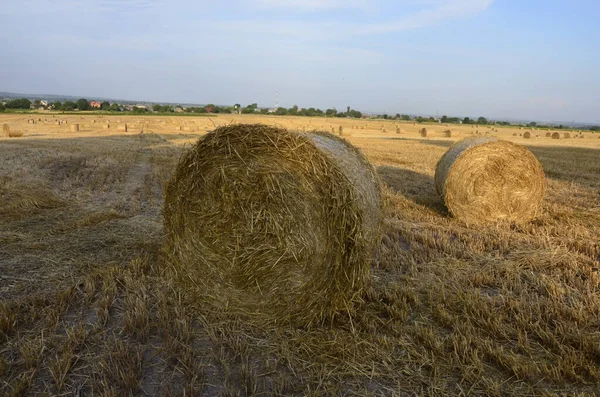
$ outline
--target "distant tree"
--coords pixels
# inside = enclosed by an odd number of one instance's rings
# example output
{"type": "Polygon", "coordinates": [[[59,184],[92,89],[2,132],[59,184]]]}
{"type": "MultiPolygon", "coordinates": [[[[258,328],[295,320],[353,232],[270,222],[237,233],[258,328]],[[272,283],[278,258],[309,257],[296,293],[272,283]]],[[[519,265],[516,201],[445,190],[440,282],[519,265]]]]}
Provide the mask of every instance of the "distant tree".
{"type": "Polygon", "coordinates": [[[30,109],[31,105],[31,101],[29,99],[23,98],[19,98],[21,99],[15,99],[10,101],[5,104],[5,107],[9,109],[30,109]]]}
{"type": "Polygon", "coordinates": [[[120,105],[116,103],[112,103],[109,108],[109,111],[113,112],[117,112],[121,111],[120,105]]]}
{"type": "Polygon", "coordinates": [[[463,124],[473,124],[472,120],[469,117],[465,117],[463,120],[463,124]]]}
{"type": "Polygon", "coordinates": [[[360,111],[356,110],[351,110],[348,115],[350,117],[356,118],[360,118],[362,117],[362,113],[360,111]]]}
{"type": "Polygon", "coordinates": [[[143,113],[147,113],[149,111],[144,107],[140,107],[134,106],[132,110],[133,113],[139,114],[143,113]]]}
{"type": "Polygon", "coordinates": [[[155,104],[152,106],[152,110],[155,112],[160,112],[162,108],[162,105],[158,104],[155,104]]]}
{"type": "Polygon", "coordinates": [[[390,117],[386,114],[383,114],[382,118],[383,116],[383,119],[387,119],[390,117]]]}
{"type": "Polygon", "coordinates": [[[40,106],[41,108],[41,101],[36,99],[37,100],[34,100],[32,104],[35,109],[39,108],[40,106]]]}
{"type": "Polygon", "coordinates": [[[477,124],[480,124],[484,125],[488,124],[488,120],[484,117],[479,117],[477,120],[477,124]]]}
{"type": "Polygon", "coordinates": [[[445,115],[443,115],[441,119],[442,124],[443,123],[447,123],[448,121],[448,117],[445,115]]]}
{"type": "Polygon", "coordinates": [[[59,101],[55,101],[57,102],[49,103],[50,108],[51,107],[55,110],[62,110],[62,103],[59,101]]]}
{"type": "Polygon", "coordinates": [[[537,125],[537,123],[535,122],[531,122],[527,125],[531,127],[536,127],[537,125]]]}
{"type": "Polygon", "coordinates": [[[260,109],[260,113],[263,114],[268,114],[269,109],[265,108],[261,108],[263,109],[260,109]]]}
{"type": "Polygon", "coordinates": [[[105,111],[109,110],[109,109],[111,105],[108,101],[103,101],[101,104],[101,110],[105,111]]]}
{"type": "Polygon", "coordinates": [[[338,112],[337,111],[334,107],[333,109],[328,109],[325,111],[325,115],[330,117],[333,116],[337,115],[338,112]]]}
{"type": "Polygon", "coordinates": [[[76,105],[74,102],[70,101],[65,101],[65,102],[62,107],[62,110],[67,111],[71,111],[75,109],[76,105]]]}
{"type": "Polygon", "coordinates": [[[291,115],[298,115],[298,113],[299,109],[297,105],[294,105],[292,108],[288,109],[288,114],[291,115]]]}
{"type": "Polygon", "coordinates": [[[0,112],[4,112],[6,108],[4,104],[2,103],[0,103],[0,112]]]}
{"type": "Polygon", "coordinates": [[[277,108],[277,110],[275,112],[276,115],[287,115],[288,112],[286,108],[280,107],[281,108],[277,108]]]}
{"type": "Polygon", "coordinates": [[[80,98],[82,99],[78,99],[76,103],[76,107],[80,110],[85,111],[85,110],[89,110],[90,106],[88,101],[86,100],[88,99],[80,98]]]}
{"type": "Polygon", "coordinates": [[[347,106],[347,112],[345,113],[349,114],[351,109],[350,106],[347,106]]]}
{"type": "Polygon", "coordinates": [[[410,119],[410,116],[405,114],[401,116],[401,119],[407,121],[411,120],[410,119]]]}

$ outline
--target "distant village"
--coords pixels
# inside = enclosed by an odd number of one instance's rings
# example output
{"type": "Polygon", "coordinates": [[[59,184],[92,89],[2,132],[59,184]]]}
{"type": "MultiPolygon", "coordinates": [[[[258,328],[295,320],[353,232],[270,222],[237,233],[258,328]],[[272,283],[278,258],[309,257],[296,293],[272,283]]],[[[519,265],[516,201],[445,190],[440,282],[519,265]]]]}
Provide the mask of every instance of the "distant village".
{"type": "MultiPolygon", "coordinates": [[[[553,124],[554,123],[544,124],[533,122],[519,123],[497,120],[489,120],[484,117],[473,118],[467,117],[449,117],[445,115],[440,117],[412,115],[396,113],[395,115],[381,114],[369,114],[353,109],[349,106],[343,111],[339,111],[335,108],[323,110],[316,108],[301,108],[296,105],[290,108],[280,107],[269,108],[265,107],[259,107],[256,102],[245,106],[238,104],[227,106],[211,104],[197,106],[186,106],[169,104],[123,103],[96,100],[78,99],[77,101],[67,100],[63,102],[40,99],[31,100],[26,98],[20,98],[14,99],[6,98],[0,100],[0,112],[15,110],[73,112],[86,111],[129,112],[141,114],[146,113],[212,114],[267,114],[285,116],[330,117],[338,117],[372,119],[399,120],[417,123],[431,123],[520,126],[525,127],[551,128],[556,129],[571,128],[571,125],[553,124]]],[[[583,128],[599,132],[600,126],[591,125],[583,128]]]]}

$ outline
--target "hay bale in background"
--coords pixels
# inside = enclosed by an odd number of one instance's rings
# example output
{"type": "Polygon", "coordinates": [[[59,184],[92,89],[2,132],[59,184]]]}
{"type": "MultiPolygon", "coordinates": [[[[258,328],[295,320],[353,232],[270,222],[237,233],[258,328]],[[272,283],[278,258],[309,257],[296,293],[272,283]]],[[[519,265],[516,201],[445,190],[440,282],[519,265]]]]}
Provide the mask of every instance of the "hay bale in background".
{"type": "Polygon", "coordinates": [[[546,137],[551,137],[552,135],[552,133],[551,132],[547,132],[546,135],[546,137]]]}
{"type": "Polygon", "coordinates": [[[103,124],[102,128],[105,129],[110,129],[110,124],[103,124]]]}
{"type": "Polygon", "coordinates": [[[570,139],[571,137],[570,133],[566,132],[565,132],[563,136],[564,136],[565,139],[570,139]]]}
{"type": "Polygon", "coordinates": [[[332,317],[337,311],[349,311],[369,278],[371,256],[379,237],[379,229],[382,217],[379,184],[375,171],[359,151],[345,141],[325,132],[303,134],[264,125],[237,125],[221,127],[200,139],[194,147],[184,155],[167,187],[164,212],[165,250],[186,294],[222,310],[227,309],[256,321],[275,321],[307,325],[332,317]]]}
{"type": "Polygon", "coordinates": [[[401,128],[397,126],[396,129],[396,134],[400,134],[402,133],[401,128]]]}
{"type": "Polygon", "coordinates": [[[419,132],[421,136],[422,137],[427,137],[428,134],[428,130],[426,128],[422,128],[422,130],[421,128],[419,132]]]}
{"type": "Polygon", "coordinates": [[[551,138],[554,139],[560,139],[560,134],[558,132],[554,132],[553,134],[552,132],[551,138]]]}
{"type": "Polygon", "coordinates": [[[122,132],[127,132],[128,130],[128,125],[126,124],[122,124],[117,127],[117,131],[122,132]]]}
{"type": "Polygon", "coordinates": [[[528,131],[527,131],[523,133],[523,137],[526,139],[530,139],[531,137],[531,133],[528,131]]]}
{"type": "Polygon", "coordinates": [[[489,223],[503,221],[519,223],[529,221],[541,213],[543,199],[545,192],[545,178],[543,170],[539,162],[533,154],[525,148],[514,143],[491,137],[471,137],[455,143],[438,162],[435,175],[436,189],[451,214],[467,223],[489,223]]]}
{"type": "Polygon", "coordinates": [[[69,126],[69,130],[72,132],[78,132],[80,130],[79,125],[80,124],[72,124],[69,126]]]}
{"type": "Polygon", "coordinates": [[[342,135],[343,135],[343,126],[339,126],[339,134],[342,135]]]}
{"type": "Polygon", "coordinates": [[[9,136],[9,135],[11,131],[10,130],[10,126],[9,128],[8,124],[3,124],[3,135],[8,136],[9,136]]]}
{"type": "Polygon", "coordinates": [[[453,132],[451,131],[453,130],[448,129],[444,131],[444,136],[447,137],[452,137],[453,132]]]}

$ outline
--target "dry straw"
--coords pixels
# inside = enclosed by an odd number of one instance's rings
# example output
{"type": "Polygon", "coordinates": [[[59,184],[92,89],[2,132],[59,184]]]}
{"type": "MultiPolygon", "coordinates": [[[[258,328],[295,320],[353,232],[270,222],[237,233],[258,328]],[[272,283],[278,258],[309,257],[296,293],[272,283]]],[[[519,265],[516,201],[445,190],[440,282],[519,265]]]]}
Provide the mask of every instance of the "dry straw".
{"type": "Polygon", "coordinates": [[[428,131],[426,128],[423,128],[419,130],[421,137],[427,137],[428,131]]]}
{"type": "Polygon", "coordinates": [[[17,137],[21,137],[23,136],[23,132],[21,131],[11,131],[10,126],[9,128],[8,124],[3,124],[3,134],[8,137],[12,138],[17,137]]]}
{"type": "Polygon", "coordinates": [[[467,223],[475,224],[507,221],[517,223],[527,222],[541,213],[543,199],[545,191],[545,178],[543,170],[539,162],[531,152],[517,144],[492,137],[470,137],[455,143],[438,162],[435,175],[436,189],[451,214],[467,223]]]}
{"type": "Polygon", "coordinates": [[[79,130],[79,124],[71,124],[69,127],[70,131],[73,132],[78,132],[79,130]]]}
{"type": "Polygon", "coordinates": [[[337,312],[349,312],[368,282],[371,256],[378,240],[382,216],[380,187],[375,171],[359,151],[344,140],[324,132],[300,133],[270,126],[242,124],[218,128],[202,138],[184,155],[166,189],[164,223],[166,236],[165,249],[169,262],[184,290],[204,305],[209,305],[241,315],[253,321],[270,321],[308,325],[332,318],[337,312]]]}
{"type": "Polygon", "coordinates": [[[560,139],[560,134],[557,132],[555,132],[551,134],[551,138],[554,139],[560,139]]]}
{"type": "Polygon", "coordinates": [[[564,138],[566,139],[570,139],[571,137],[570,133],[566,132],[564,134],[564,138]]]}
{"type": "Polygon", "coordinates": [[[530,139],[531,137],[531,133],[528,131],[526,131],[523,135],[524,138],[526,139],[530,139]]]}
{"type": "Polygon", "coordinates": [[[552,135],[552,133],[551,132],[547,132],[546,135],[546,137],[551,137],[552,135]]]}
{"type": "Polygon", "coordinates": [[[110,124],[103,124],[103,127],[101,128],[106,129],[110,129],[110,124]]]}
{"type": "Polygon", "coordinates": [[[448,129],[444,131],[444,136],[447,137],[452,137],[453,133],[452,130],[448,129]]]}
{"type": "Polygon", "coordinates": [[[122,132],[126,132],[128,131],[128,127],[127,124],[122,124],[117,127],[117,131],[122,132]]]}

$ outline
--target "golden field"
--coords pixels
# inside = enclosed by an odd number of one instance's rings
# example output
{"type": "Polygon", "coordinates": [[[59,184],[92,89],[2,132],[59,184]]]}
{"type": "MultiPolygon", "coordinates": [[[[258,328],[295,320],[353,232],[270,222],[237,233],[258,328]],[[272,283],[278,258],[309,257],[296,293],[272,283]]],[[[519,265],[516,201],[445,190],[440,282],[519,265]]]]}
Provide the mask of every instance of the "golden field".
{"type": "Polygon", "coordinates": [[[571,139],[547,139],[545,131],[504,127],[425,125],[393,121],[244,115],[221,115],[217,117],[66,115],[48,113],[31,115],[0,114],[0,123],[24,135],[16,138],[0,137],[0,395],[46,395],[361,396],[457,396],[600,395],[600,134],[571,132],[571,139]],[[383,239],[373,259],[372,281],[354,316],[340,315],[333,324],[307,329],[269,328],[227,316],[191,302],[170,280],[161,258],[163,187],[172,174],[184,148],[215,127],[234,123],[262,123],[300,130],[340,131],[369,158],[384,183],[385,215],[383,239]],[[437,161],[454,141],[474,134],[491,135],[527,146],[543,164],[548,186],[543,216],[521,227],[467,226],[449,216],[435,190],[433,178],[437,161]],[[426,139],[418,133],[423,126],[429,130],[426,139]],[[69,131],[72,124],[80,124],[79,132],[69,131]],[[532,139],[519,136],[530,130],[532,139]]]}

